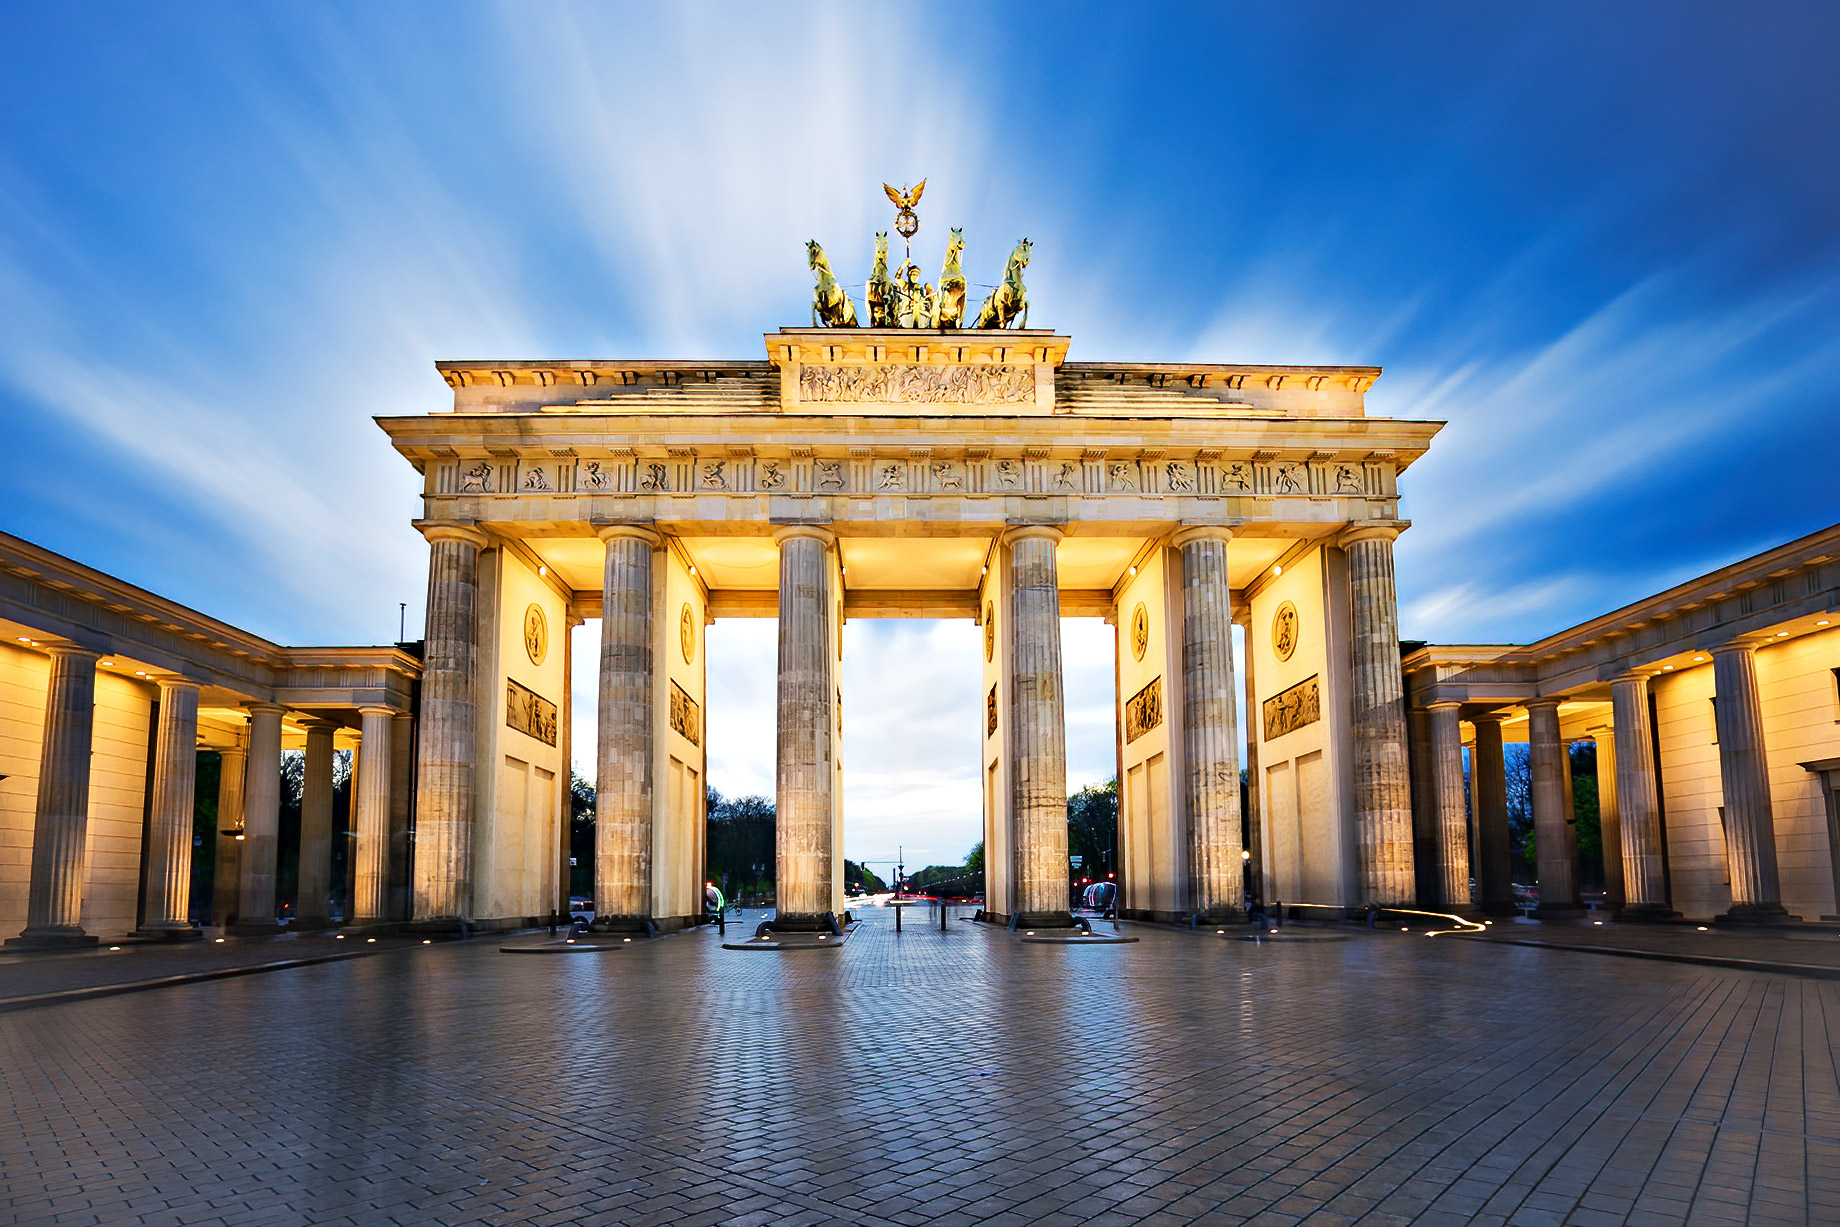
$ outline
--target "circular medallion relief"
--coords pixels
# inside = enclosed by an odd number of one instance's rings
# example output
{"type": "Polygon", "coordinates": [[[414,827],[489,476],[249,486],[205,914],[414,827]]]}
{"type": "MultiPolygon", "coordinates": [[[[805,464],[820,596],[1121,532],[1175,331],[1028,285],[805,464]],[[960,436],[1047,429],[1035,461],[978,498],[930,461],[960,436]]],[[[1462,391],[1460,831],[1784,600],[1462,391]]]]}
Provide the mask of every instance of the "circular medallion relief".
{"type": "Polygon", "coordinates": [[[690,604],[684,603],[680,613],[680,637],[682,654],[686,664],[693,663],[697,640],[697,630],[694,615],[690,604]]]}
{"type": "Polygon", "coordinates": [[[1278,608],[1274,616],[1272,627],[1272,647],[1278,661],[1287,661],[1295,651],[1299,635],[1299,615],[1293,603],[1285,600],[1278,608]]]}
{"type": "Polygon", "coordinates": [[[1141,661],[1144,657],[1148,647],[1149,633],[1149,621],[1146,606],[1140,602],[1136,606],[1132,614],[1130,628],[1130,640],[1134,660],[1141,661]]]}
{"type": "Polygon", "coordinates": [[[995,619],[994,603],[987,602],[984,614],[984,642],[987,663],[994,659],[995,628],[995,619]]]}
{"type": "Polygon", "coordinates": [[[527,608],[523,620],[523,633],[524,645],[532,665],[541,665],[547,656],[548,636],[546,619],[541,608],[533,603],[527,608]]]}

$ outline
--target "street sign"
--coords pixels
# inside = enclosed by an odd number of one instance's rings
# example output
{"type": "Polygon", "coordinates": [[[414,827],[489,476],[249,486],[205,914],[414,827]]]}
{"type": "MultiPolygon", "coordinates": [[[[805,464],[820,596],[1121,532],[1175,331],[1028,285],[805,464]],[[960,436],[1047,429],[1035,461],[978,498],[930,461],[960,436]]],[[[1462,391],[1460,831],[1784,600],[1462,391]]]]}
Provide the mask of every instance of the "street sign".
{"type": "Polygon", "coordinates": [[[1072,868],[1077,869],[1083,866],[1083,855],[1071,855],[1069,859],[1072,868]]]}

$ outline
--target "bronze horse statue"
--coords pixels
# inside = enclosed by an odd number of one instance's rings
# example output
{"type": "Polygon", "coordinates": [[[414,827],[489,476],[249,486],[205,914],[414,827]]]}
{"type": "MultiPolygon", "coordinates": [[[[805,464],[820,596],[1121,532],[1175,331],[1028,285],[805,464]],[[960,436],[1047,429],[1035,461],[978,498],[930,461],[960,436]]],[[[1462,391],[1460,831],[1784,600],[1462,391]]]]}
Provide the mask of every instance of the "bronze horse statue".
{"type": "Polygon", "coordinates": [[[964,245],[961,228],[952,228],[946,250],[945,259],[939,283],[937,308],[934,323],[937,328],[963,328],[967,284],[960,261],[964,245]]]}
{"type": "Polygon", "coordinates": [[[808,243],[808,264],[817,274],[813,300],[812,316],[813,326],[842,327],[859,327],[854,303],[836,279],[821,245],[814,239],[808,243]]]}
{"type": "Polygon", "coordinates": [[[865,292],[871,328],[891,328],[897,326],[896,287],[888,272],[888,249],[887,232],[876,232],[874,261],[865,292]]]}
{"type": "Polygon", "coordinates": [[[976,329],[1008,328],[1014,326],[1027,327],[1027,309],[1026,288],[1023,281],[1023,270],[1029,262],[1032,245],[1030,239],[1024,238],[1015,247],[1007,261],[1003,282],[991,292],[982,305],[974,325],[976,329]]]}

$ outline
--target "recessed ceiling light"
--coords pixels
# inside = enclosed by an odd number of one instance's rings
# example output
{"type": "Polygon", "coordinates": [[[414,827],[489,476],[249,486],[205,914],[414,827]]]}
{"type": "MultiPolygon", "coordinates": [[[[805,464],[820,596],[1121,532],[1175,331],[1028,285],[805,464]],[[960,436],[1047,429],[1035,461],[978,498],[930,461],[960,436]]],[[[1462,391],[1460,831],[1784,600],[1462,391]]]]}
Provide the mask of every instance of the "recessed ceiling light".
{"type": "Polygon", "coordinates": [[[18,636],[18,642],[30,644],[31,642],[30,638],[25,636],[18,636]]]}
{"type": "Polygon", "coordinates": [[[114,666],[116,662],[112,660],[100,660],[99,665],[106,667],[110,667],[114,666]]]}
{"type": "Polygon", "coordinates": [[[1827,626],[1831,623],[1826,619],[1817,621],[1816,626],[1827,626]]]}
{"type": "Polygon", "coordinates": [[[1274,565],[1273,570],[1274,576],[1281,576],[1283,572],[1283,569],[1281,565],[1274,565]]]}
{"type": "Polygon", "coordinates": [[[1696,663],[1703,663],[1707,659],[1703,656],[1695,656],[1692,660],[1696,663]]]}
{"type": "Polygon", "coordinates": [[[539,577],[546,577],[548,573],[546,566],[539,566],[539,577]]]}
{"type": "Polygon", "coordinates": [[[689,574],[694,575],[697,573],[697,567],[693,564],[689,566],[689,574]]]}
{"type": "Polygon", "coordinates": [[[1129,567],[1129,574],[1134,577],[1137,573],[1137,569],[1134,565],[1129,567]]]}
{"type": "Polygon", "coordinates": [[[1664,671],[1673,671],[1675,667],[1672,664],[1663,666],[1664,671]]]}
{"type": "Polygon", "coordinates": [[[1790,633],[1787,631],[1781,631],[1783,632],[1778,632],[1776,637],[1787,637],[1790,633]]]}

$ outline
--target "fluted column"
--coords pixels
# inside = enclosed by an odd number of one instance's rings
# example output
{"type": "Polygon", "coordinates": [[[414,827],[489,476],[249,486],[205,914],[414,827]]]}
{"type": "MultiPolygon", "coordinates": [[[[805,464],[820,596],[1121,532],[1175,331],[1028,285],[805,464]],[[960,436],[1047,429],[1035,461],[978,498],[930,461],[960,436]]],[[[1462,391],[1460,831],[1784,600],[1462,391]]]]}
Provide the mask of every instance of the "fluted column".
{"type": "Polygon", "coordinates": [[[360,922],[381,920],[386,917],[389,874],[389,832],[392,766],[391,737],[395,712],[388,707],[360,707],[362,740],[353,806],[353,828],[355,832],[354,918],[360,922]]]}
{"type": "Polygon", "coordinates": [[[1626,897],[1624,881],[1620,812],[1615,789],[1615,740],[1612,728],[1599,728],[1592,731],[1596,749],[1597,790],[1602,858],[1605,881],[1605,903],[1620,913],[1626,897]]]}
{"type": "Polygon", "coordinates": [[[1472,720],[1476,735],[1471,767],[1477,831],[1477,878],[1481,909],[1485,915],[1504,917],[1516,914],[1512,890],[1512,875],[1501,714],[1483,713],[1472,720]]]}
{"type": "Polygon", "coordinates": [[[1183,529],[1171,541],[1181,551],[1183,598],[1183,718],[1191,859],[1189,905],[1212,920],[1239,920],[1245,915],[1236,703],[1228,565],[1230,529],[1212,526],[1183,529]]]}
{"type": "Polygon", "coordinates": [[[1760,699],[1756,677],[1754,645],[1739,642],[1713,649],[1715,694],[1714,709],[1725,810],[1725,834],[1731,877],[1732,906],[1720,921],[1762,923],[1796,919],[1787,914],[1782,902],[1760,699]]]}
{"type": "Polygon", "coordinates": [[[477,703],[478,559],[488,539],[476,528],[458,525],[427,525],[422,529],[431,546],[425,624],[413,864],[413,916],[416,921],[445,925],[462,921],[471,915],[475,794],[477,703]]]}
{"type": "Polygon", "coordinates": [[[7,945],[45,947],[94,945],[98,939],[82,931],[81,914],[87,867],[86,848],[97,653],[72,645],[51,646],[35,818],[26,928],[7,945]]]}
{"type": "Polygon", "coordinates": [[[1348,557],[1352,621],[1353,717],[1359,898],[1363,904],[1396,905],[1412,901],[1415,885],[1409,774],[1393,557],[1398,528],[1358,526],[1345,531],[1339,540],[1348,557]]]}
{"type": "Polygon", "coordinates": [[[1657,792],[1647,676],[1633,671],[1615,678],[1611,683],[1614,748],[1614,787],[1620,827],[1625,918],[1655,917],[1663,918],[1675,915],[1667,898],[1663,841],[1657,792]]]}
{"type": "Polygon", "coordinates": [[[631,928],[650,920],[653,911],[652,858],[655,803],[656,702],[654,551],[662,546],[662,538],[650,529],[634,525],[608,525],[598,530],[604,545],[603,608],[598,697],[595,874],[596,927],[601,930],[631,928]]]}
{"type": "Polygon", "coordinates": [[[1582,911],[1576,878],[1576,840],[1573,816],[1568,803],[1569,754],[1561,739],[1558,712],[1560,698],[1546,698],[1528,702],[1532,804],[1535,829],[1540,904],[1535,914],[1542,918],[1566,918],[1582,911]]]}
{"type": "Polygon", "coordinates": [[[243,811],[245,838],[241,852],[236,931],[250,933],[275,932],[277,912],[276,887],[280,793],[280,768],[283,708],[273,703],[246,704],[250,717],[243,811]]]}
{"type": "Polygon", "coordinates": [[[1050,526],[1027,526],[1009,529],[1003,537],[1011,552],[1010,578],[1011,632],[1010,654],[1011,738],[1017,909],[1021,923],[1038,927],[1071,925],[1069,881],[1064,704],[1056,550],[1063,533],[1050,526]]]}
{"type": "Polygon", "coordinates": [[[329,721],[314,720],[306,722],[306,744],[303,776],[296,901],[294,925],[301,928],[324,927],[330,924],[332,829],[334,805],[334,733],[339,726],[329,721]]]}
{"type": "Polygon", "coordinates": [[[1460,705],[1451,701],[1430,704],[1432,771],[1436,813],[1437,879],[1440,905],[1452,911],[1467,912],[1472,908],[1469,889],[1470,861],[1462,757],[1460,705]]]}
{"type": "Polygon", "coordinates": [[[779,528],[774,537],[779,550],[776,821],[776,929],[828,927],[833,909],[833,829],[835,765],[833,739],[837,680],[831,667],[835,657],[831,551],[835,537],[827,530],[810,525],[779,528]]]}
{"type": "Polygon", "coordinates": [[[239,870],[247,834],[244,827],[245,780],[247,760],[247,750],[240,745],[221,748],[216,830],[213,837],[215,852],[211,916],[213,925],[224,925],[234,920],[237,914],[239,890],[239,870]],[[241,838],[225,831],[244,833],[241,838]]]}
{"type": "Polygon", "coordinates": [[[1262,912],[1267,898],[1266,882],[1268,843],[1265,837],[1261,785],[1263,777],[1259,759],[1259,716],[1253,652],[1248,651],[1243,662],[1244,707],[1248,724],[1246,769],[1249,783],[1245,796],[1248,840],[1242,856],[1251,906],[1262,912]]]}
{"type": "Polygon", "coordinates": [[[150,824],[145,871],[145,905],[140,933],[172,940],[199,938],[203,933],[189,918],[195,796],[199,684],[188,679],[161,679],[150,824]]]}

